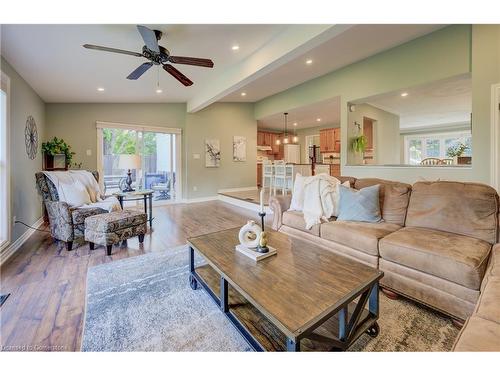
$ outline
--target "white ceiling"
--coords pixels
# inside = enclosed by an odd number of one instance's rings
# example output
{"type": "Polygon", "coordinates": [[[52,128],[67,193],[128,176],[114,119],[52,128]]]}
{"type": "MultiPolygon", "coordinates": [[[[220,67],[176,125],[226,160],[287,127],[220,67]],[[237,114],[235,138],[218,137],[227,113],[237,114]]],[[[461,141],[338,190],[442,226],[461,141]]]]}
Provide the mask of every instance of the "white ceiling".
{"type": "Polygon", "coordinates": [[[144,43],[134,25],[1,25],[1,53],[6,59],[46,102],[188,102],[188,109],[198,110],[215,101],[237,101],[254,102],[268,96],[438,29],[443,25],[205,25],[145,25],[163,31],[164,35],[160,43],[174,55],[210,58],[216,63],[214,69],[203,68],[177,64],[177,68],[195,82],[193,86],[185,87],[164,71],[159,71],[161,94],[155,94],[158,72],[155,66],[136,82],[124,78],[146,59],[136,57],[83,49],[82,44],[89,43],[140,52],[144,43]],[[305,58],[313,58],[313,64],[305,65],[305,58]],[[237,43],[241,48],[236,52],[230,48],[237,43]],[[105,92],[97,92],[97,87],[105,87],[105,92]],[[244,98],[240,95],[243,90],[248,94],[244,98]]]}
{"type": "MultiPolygon", "coordinates": [[[[326,125],[336,126],[340,124],[340,97],[335,97],[335,98],[290,110],[288,116],[288,126],[290,130],[297,129],[296,130],[326,125]],[[297,123],[296,127],[293,123],[297,123]],[[318,118],[322,121],[317,121],[318,118]]],[[[283,113],[278,113],[258,120],[258,128],[282,130],[284,126],[284,117],[283,113]]]]}
{"type": "Polygon", "coordinates": [[[135,25],[1,25],[2,34],[1,53],[6,59],[46,102],[186,102],[198,92],[210,78],[219,76],[230,66],[243,60],[264,45],[276,35],[286,29],[285,25],[145,25],[152,29],[160,29],[164,34],[160,43],[174,55],[208,58],[212,59],[216,66],[212,69],[178,64],[174,65],[194,82],[193,86],[185,87],[163,70],[158,73],[163,94],[155,94],[158,72],[155,66],[136,81],[127,80],[126,76],[147,59],[86,49],[81,46],[87,43],[140,52],[144,43],[135,25]],[[230,48],[236,44],[241,48],[235,52],[230,48]],[[97,87],[104,87],[105,91],[101,93],[96,92],[97,87]]]}
{"type": "Polygon", "coordinates": [[[421,127],[438,126],[448,124],[461,124],[470,122],[470,116],[472,109],[471,79],[470,74],[453,77],[443,81],[435,82],[425,85],[385,94],[359,101],[364,102],[400,116],[400,127],[405,129],[421,127]],[[409,93],[404,98],[400,95],[404,92],[409,93]]]}
{"type": "Polygon", "coordinates": [[[393,24],[389,25],[371,24],[369,25],[354,25],[342,33],[332,38],[283,65],[264,76],[257,79],[235,92],[224,97],[221,101],[257,101],[266,97],[343,67],[431,32],[443,27],[445,25],[413,25],[409,24],[403,25],[393,24]],[[314,61],[309,65],[304,62],[309,59],[314,61]],[[243,98],[240,93],[244,91],[247,95],[243,98]]]}

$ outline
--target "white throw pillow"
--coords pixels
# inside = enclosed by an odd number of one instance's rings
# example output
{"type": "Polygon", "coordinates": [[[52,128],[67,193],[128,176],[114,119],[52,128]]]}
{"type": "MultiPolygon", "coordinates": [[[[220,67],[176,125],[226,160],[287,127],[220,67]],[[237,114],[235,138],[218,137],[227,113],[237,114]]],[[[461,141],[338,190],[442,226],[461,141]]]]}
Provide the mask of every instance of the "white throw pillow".
{"type": "Polygon", "coordinates": [[[73,184],[63,184],[65,183],[60,184],[59,189],[63,189],[63,195],[65,198],[66,203],[73,207],[77,207],[81,206],[85,204],[91,204],[91,199],[87,190],[85,186],[78,180],[73,184]]]}
{"type": "Polygon", "coordinates": [[[297,173],[295,179],[292,195],[292,198],[290,206],[289,211],[302,211],[303,209],[305,194],[305,181],[306,177],[301,175],[300,173],[297,173]]]}

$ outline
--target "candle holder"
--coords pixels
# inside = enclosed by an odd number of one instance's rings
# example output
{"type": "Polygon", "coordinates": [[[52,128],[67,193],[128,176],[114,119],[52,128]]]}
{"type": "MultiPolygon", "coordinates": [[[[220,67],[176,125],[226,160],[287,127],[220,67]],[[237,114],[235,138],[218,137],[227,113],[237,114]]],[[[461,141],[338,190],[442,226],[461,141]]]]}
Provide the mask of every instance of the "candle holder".
{"type": "MultiPolygon", "coordinates": [[[[267,240],[265,240],[265,242],[263,246],[261,246],[261,242],[259,239],[259,244],[256,249],[257,252],[261,253],[265,253],[269,252],[269,249],[267,245],[267,240]]],[[[259,212],[259,216],[261,217],[261,227],[262,231],[261,236],[263,236],[265,239],[267,234],[266,234],[264,226],[264,219],[266,215],[266,213],[264,212],[259,212]]]]}

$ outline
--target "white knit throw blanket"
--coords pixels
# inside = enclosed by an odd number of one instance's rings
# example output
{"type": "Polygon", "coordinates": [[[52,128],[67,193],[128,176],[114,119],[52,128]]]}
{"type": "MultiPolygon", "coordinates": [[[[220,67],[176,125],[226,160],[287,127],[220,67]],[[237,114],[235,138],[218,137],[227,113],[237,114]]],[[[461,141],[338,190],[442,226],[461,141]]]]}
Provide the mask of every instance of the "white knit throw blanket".
{"type": "Polygon", "coordinates": [[[306,178],[304,192],[304,205],[303,212],[306,225],[306,229],[311,229],[314,224],[319,224],[323,221],[327,221],[330,217],[338,215],[339,189],[340,181],[336,178],[326,174],[320,174],[306,178]]]}

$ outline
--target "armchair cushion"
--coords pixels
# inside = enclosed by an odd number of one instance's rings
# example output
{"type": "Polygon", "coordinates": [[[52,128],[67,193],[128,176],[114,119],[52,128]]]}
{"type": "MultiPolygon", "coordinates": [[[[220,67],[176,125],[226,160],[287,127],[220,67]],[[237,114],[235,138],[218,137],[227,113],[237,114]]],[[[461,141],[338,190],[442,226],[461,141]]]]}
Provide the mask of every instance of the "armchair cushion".
{"type": "Polygon", "coordinates": [[[382,258],[407,267],[448,280],[475,290],[479,290],[485,271],[491,246],[488,242],[474,238],[457,234],[424,228],[405,227],[381,239],[379,243],[379,251],[382,258]]]}

